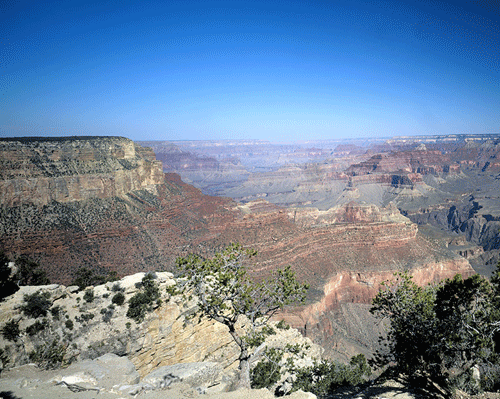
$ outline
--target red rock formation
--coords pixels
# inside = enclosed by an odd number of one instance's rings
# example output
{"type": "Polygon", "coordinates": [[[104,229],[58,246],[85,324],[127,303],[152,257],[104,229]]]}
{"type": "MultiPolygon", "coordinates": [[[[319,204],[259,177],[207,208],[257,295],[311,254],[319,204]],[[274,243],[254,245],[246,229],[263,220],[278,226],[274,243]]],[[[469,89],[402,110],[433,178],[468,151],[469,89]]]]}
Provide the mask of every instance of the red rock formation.
{"type": "Polygon", "coordinates": [[[354,176],[365,175],[372,173],[395,173],[397,172],[409,174],[415,174],[424,175],[428,174],[449,173],[457,173],[459,170],[459,164],[451,160],[450,156],[439,151],[429,151],[424,149],[422,150],[393,152],[386,154],[379,154],[372,156],[369,160],[356,164],[352,165],[347,169],[347,173],[354,176]]]}

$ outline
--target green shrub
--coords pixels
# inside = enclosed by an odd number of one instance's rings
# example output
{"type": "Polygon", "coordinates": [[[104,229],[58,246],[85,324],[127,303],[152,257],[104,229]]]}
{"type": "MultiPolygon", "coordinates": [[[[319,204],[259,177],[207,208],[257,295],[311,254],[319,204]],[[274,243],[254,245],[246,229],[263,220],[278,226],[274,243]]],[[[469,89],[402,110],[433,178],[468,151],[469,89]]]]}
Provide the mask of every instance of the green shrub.
{"type": "Polygon", "coordinates": [[[61,311],[61,307],[59,306],[55,306],[51,308],[50,311],[54,320],[59,320],[60,316],[62,312],[61,311]]]}
{"type": "Polygon", "coordinates": [[[281,376],[281,365],[280,363],[283,357],[283,352],[275,348],[266,348],[263,355],[265,360],[258,362],[251,372],[251,387],[255,389],[270,388],[280,380],[281,376]]]}
{"type": "MultiPolygon", "coordinates": [[[[114,307],[110,307],[106,308],[102,308],[100,311],[100,312],[102,316],[102,320],[105,322],[109,322],[111,319],[113,315],[114,311],[114,307]]],[[[109,305],[112,306],[114,305],[109,305]]]]}
{"type": "Polygon", "coordinates": [[[84,294],[83,299],[88,303],[89,303],[93,302],[95,297],[94,296],[94,291],[91,289],[86,289],[84,294]]]}
{"type": "Polygon", "coordinates": [[[83,313],[80,317],[76,317],[75,320],[81,323],[83,322],[87,322],[95,317],[95,315],[91,313],[83,313]]]}
{"type": "Polygon", "coordinates": [[[72,320],[69,319],[65,321],[65,325],[67,329],[72,330],[74,326],[74,324],[72,320]]]}
{"type": "Polygon", "coordinates": [[[48,311],[52,304],[50,300],[49,301],[50,295],[48,292],[43,292],[39,291],[31,295],[29,294],[24,296],[24,303],[21,307],[21,309],[26,316],[34,318],[42,317],[46,317],[48,311]]]}
{"type": "Polygon", "coordinates": [[[14,279],[18,285],[22,286],[33,285],[46,285],[51,283],[47,276],[45,271],[40,268],[39,264],[23,256],[18,258],[15,262],[17,269],[14,279]]]}
{"type": "Polygon", "coordinates": [[[386,282],[373,301],[372,313],[379,317],[389,319],[390,325],[387,336],[387,352],[378,354],[375,365],[394,364],[398,371],[410,376],[420,373],[430,375],[433,381],[450,389],[458,388],[472,394],[492,384],[485,378],[481,379],[482,388],[472,377],[472,366],[480,367],[481,375],[495,378],[499,365],[498,353],[500,349],[498,338],[498,325],[500,321],[500,269],[497,268],[490,282],[478,274],[465,279],[458,275],[439,284],[420,287],[415,284],[407,273],[397,273],[393,281],[386,282]]]}
{"type": "Polygon", "coordinates": [[[55,369],[60,367],[63,365],[64,359],[66,352],[66,344],[59,344],[55,338],[50,344],[48,343],[41,345],[37,346],[29,355],[30,360],[36,363],[40,368],[48,370],[49,369],[55,369]]]}
{"type": "Polygon", "coordinates": [[[19,288],[11,276],[12,270],[9,266],[10,260],[3,252],[0,252],[0,300],[15,293],[19,288]]]}
{"type": "Polygon", "coordinates": [[[339,388],[347,386],[358,385],[366,381],[364,377],[368,377],[372,372],[366,361],[365,356],[361,354],[352,358],[348,365],[341,364],[327,360],[315,361],[313,366],[301,368],[297,368],[292,371],[296,377],[292,387],[292,392],[300,389],[307,392],[310,392],[321,398],[326,397],[339,388]]]}
{"type": "Polygon", "coordinates": [[[82,290],[89,286],[93,286],[105,283],[111,281],[115,281],[118,279],[116,271],[111,271],[104,275],[102,274],[96,274],[94,270],[87,268],[83,267],[78,269],[74,276],[74,281],[70,284],[77,285],[81,291],[82,290]]]}
{"type": "Polygon", "coordinates": [[[125,301],[125,297],[123,293],[121,292],[117,292],[112,298],[112,303],[115,304],[119,306],[123,305],[125,301]]]}
{"type": "Polygon", "coordinates": [[[2,331],[2,337],[10,341],[17,341],[20,335],[19,322],[14,320],[10,320],[12,321],[7,322],[3,328],[2,331]]]}
{"type": "Polygon", "coordinates": [[[129,307],[126,316],[133,319],[137,323],[142,322],[148,312],[153,310],[153,304],[160,299],[160,292],[152,274],[147,274],[142,280],[142,284],[141,291],[136,293],[129,301],[129,307]]]}
{"type": "Polygon", "coordinates": [[[26,333],[31,336],[35,335],[40,332],[44,330],[48,325],[48,323],[46,319],[41,320],[43,321],[37,321],[33,324],[27,327],[26,329],[26,333]]]}
{"type": "Polygon", "coordinates": [[[290,326],[282,319],[276,324],[276,328],[280,329],[281,330],[289,330],[290,328],[290,326]]]}
{"type": "Polygon", "coordinates": [[[105,277],[101,275],[96,275],[93,270],[83,267],[79,268],[75,274],[75,277],[71,285],[77,285],[81,291],[82,290],[89,286],[99,285],[105,282],[105,277]]]}
{"type": "Polygon", "coordinates": [[[113,283],[112,290],[114,292],[122,292],[123,290],[123,288],[121,288],[119,283],[115,283],[114,285],[113,283]]]}

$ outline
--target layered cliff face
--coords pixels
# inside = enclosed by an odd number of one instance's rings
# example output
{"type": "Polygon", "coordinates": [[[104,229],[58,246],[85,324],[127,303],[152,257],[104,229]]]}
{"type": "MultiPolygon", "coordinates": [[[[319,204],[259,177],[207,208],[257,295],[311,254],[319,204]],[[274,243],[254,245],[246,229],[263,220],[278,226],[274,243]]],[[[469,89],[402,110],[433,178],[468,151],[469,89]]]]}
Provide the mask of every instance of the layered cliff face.
{"type": "Polygon", "coordinates": [[[25,204],[43,206],[55,201],[63,203],[87,200],[95,198],[104,199],[124,195],[135,190],[146,189],[162,183],[161,163],[157,161],[153,152],[138,146],[129,139],[111,137],[107,138],[34,139],[4,140],[0,141],[0,206],[17,206],[25,204]]]}

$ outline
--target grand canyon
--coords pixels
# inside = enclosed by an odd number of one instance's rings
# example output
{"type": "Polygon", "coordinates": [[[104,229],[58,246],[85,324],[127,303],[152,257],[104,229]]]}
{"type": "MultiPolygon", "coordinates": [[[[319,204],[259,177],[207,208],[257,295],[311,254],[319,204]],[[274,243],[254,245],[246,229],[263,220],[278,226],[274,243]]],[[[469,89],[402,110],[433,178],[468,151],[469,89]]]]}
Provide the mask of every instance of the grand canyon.
{"type": "Polygon", "coordinates": [[[498,262],[500,247],[500,158],[500,135],[449,135],[443,136],[398,137],[382,140],[323,141],[282,144],[258,141],[170,142],[136,142],[120,137],[15,138],[0,140],[0,249],[12,258],[24,255],[39,263],[54,283],[70,284],[79,268],[86,267],[101,275],[114,270],[120,277],[139,272],[173,271],[176,258],[193,252],[206,258],[234,241],[255,249],[259,254],[249,265],[252,278],[259,280],[270,276],[274,270],[290,265],[300,280],[310,284],[307,302],[304,306],[286,309],[280,316],[324,348],[327,356],[344,360],[357,353],[371,354],[377,347],[377,337],[384,329],[369,314],[370,303],[383,281],[391,278],[394,272],[408,270],[421,285],[439,281],[459,273],[466,277],[478,273],[489,276],[498,262]]]}

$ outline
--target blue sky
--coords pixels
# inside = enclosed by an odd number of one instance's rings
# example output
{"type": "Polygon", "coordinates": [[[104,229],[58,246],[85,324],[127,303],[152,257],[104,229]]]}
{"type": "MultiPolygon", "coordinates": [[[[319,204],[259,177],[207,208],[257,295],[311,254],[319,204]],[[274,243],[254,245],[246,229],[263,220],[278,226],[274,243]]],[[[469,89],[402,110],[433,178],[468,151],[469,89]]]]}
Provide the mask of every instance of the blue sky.
{"type": "Polygon", "coordinates": [[[498,1],[328,1],[125,1],[50,1],[42,2],[3,0],[0,4],[0,69],[0,136],[121,135],[135,140],[258,139],[282,141],[352,137],[462,133],[500,133],[500,29],[498,1]]]}

